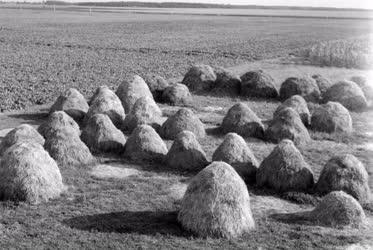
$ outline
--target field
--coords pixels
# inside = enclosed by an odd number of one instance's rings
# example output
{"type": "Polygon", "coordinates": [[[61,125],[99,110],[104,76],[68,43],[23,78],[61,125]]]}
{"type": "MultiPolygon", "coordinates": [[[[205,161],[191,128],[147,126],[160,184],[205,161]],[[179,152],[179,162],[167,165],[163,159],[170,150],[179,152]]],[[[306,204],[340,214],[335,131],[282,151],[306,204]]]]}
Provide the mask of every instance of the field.
{"type": "MultiPolygon", "coordinates": [[[[303,58],[296,57],[304,50],[318,43],[352,38],[371,33],[371,21],[348,19],[285,18],[223,16],[142,14],[130,13],[95,13],[91,16],[81,12],[17,9],[0,9],[0,110],[0,140],[8,130],[24,122],[37,126],[46,119],[48,106],[56,99],[60,92],[70,87],[78,88],[88,99],[97,86],[108,85],[115,90],[123,78],[134,73],[142,75],[156,73],[174,81],[179,81],[191,64],[199,63],[228,67],[238,74],[254,69],[266,69],[276,80],[277,88],[286,77],[319,73],[335,81],[357,75],[372,76],[372,70],[351,69],[315,66],[303,58]]],[[[373,245],[373,205],[368,203],[364,206],[368,224],[365,228],[340,230],[299,223],[295,220],[285,218],[284,214],[311,210],[320,198],[300,193],[275,194],[269,190],[259,190],[254,186],[248,186],[257,230],[234,240],[202,239],[185,232],[176,220],[181,198],[188,182],[195,173],[183,172],[158,164],[136,164],[111,155],[99,155],[102,165],[89,168],[61,169],[68,190],[61,198],[41,205],[7,202],[0,202],[0,248],[48,249],[228,249],[343,249],[352,244],[369,247],[373,245]]],[[[312,142],[299,148],[317,177],[326,161],[334,154],[352,153],[364,163],[370,175],[369,184],[373,190],[373,149],[372,145],[373,113],[371,109],[362,113],[352,112],[354,131],[352,135],[330,135],[311,131],[312,142]]],[[[200,142],[210,160],[213,153],[225,136],[216,132],[227,110],[238,100],[248,104],[265,123],[272,118],[272,113],[281,102],[235,97],[212,96],[208,95],[194,95],[192,108],[205,125],[208,135],[200,142]]],[[[274,148],[274,144],[247,137],[247,143],[261,162],[274,148]]],[[[161,105],[165,118],[175,112],[179,108],[161,105]]],[[[169,148],[173,141],[166,141],[169,148]]]]}

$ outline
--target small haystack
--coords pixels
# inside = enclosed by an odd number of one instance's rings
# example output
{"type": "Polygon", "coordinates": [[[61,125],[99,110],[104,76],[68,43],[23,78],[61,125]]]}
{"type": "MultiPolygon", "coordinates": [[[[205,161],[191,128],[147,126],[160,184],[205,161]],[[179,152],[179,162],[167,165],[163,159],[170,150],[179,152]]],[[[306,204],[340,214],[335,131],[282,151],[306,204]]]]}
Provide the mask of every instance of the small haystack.
{"type": "Polygon", "coordinates": [[[344,80],[339,82],[338,82],[329,88],[324,95],[323,101],[326,103],[330,101],[337,102],[341,103],[346,108],[351,111],[360,111],[364,110],[367,106],[367,101],[363,92],[361,88],[355,83],[351,81],[344,80]]]}
{"type": "Polygon", "coordinates": [[[240,236],[244,233],[249,232],[255,228],[255,223],[252,216],[250,205],[250,199],[248,191],[244,182],[233,168],[229,165],[223,162],[214,162],[198,173],[191,181],[183,198],[180,211],[179,210],[178,219],[183,227],[188,230],[201,237],[212,237],[235,238],[240,236]]]}
{"type": "Polygon", "coordinates": [[[306,143],[311,140],[310,136],[299,115],[293,108],[284,108],[276,114],[273,119],[270,123],[265,133],[265,137],[269,140],[273,142],[277,143],[284,139],[289,139],[293,141],[297,145],[306,143]]]}
{"type": "Polygon", "coordinates": [[[81,133],[79,125],[75,122],[73,118],[72,118],[63,111],[57,111],[49,115],[47,120],[39,126],[38,131],[44,138],[48,138],[52,136],[57,132],[63,130],[67,130],[72,133],[77,134],[75,135],[80,136],[81,133]]]}
{"type": "Polygon", "coordinates": [[[166,159],[167,164],[171,167],[176,169],[187,170],[198,171],[202,169],[206,166],[208,162],[206,158],[206,155],[203,149],[197,140],[193,132],[189,131],[184,131],[179,133],[175,139],[173,143],[171,148],[168,153],[166,159]]]}
{"type": "Polygon", "coordinates": [[[307,102],[312,102],[317,103],[319,102],[321,98],[321,94],[318,86],[316,83],[315,79],[314,79],[310,77],[290,77],[283,82],[280,89],[280,98],[281,100],[285,100],[289,98],[294,95],[299,95],[303,97],[307,102]]]}
{"type": "Polygon", "coordinates": [[[78,122],[82,121],[87,112],[89,108],[88,104],[86,100],[82,94],[77,90],[73,88],[70,88],[57,98],[56,102],[52,105],[50,109],[50,113],[52,113],[56,111],[64,111],[76,121],[78,122]]]}
{"type": "Polygon", "coordinates": [[[6,150],[3,157],[0,162],[0,196],[2,200],[26,201],[33,204],[37,204],[43,202],[56,198],[63,192],[64,188],[60,171],[56,163],[43,148],[40,144],[33,142],[20,142],[15,144],[6,150]]]}
{"type": "Polygon", "coordinates": [[[245,181],[250,182],[255,182],[257,168],[260,166],[256,158],[242,137],[235,133],[229,133],[225,136],[224,140],[215,151],[212,157],[212,161],[223,161],[231,165],[245,181]]]}
{"type": "Polygon", "coordinates": [[[333,84],[330,80],[323,76],[319,74],[316,74],[311,76],[313,77],[311,78],[315,79],[316,83],[319,88],[322,97],[324,95],[328,88],[329,89],[333,84]]]}
{"type": "Polygon", "coordinates": [[[273,78],[267,73],[261,70],[257,70],[248,72],[241,76],[242,83],[241,84],[241,95],[250,97],[271,98],[278,98],[279,94],[275,86],[275,82],[273,78]]]}
{"type": "Polygon", "coordinates": [[[183,106],[187,106],[191,104],[192,102],[192,96],[187,86],[183,84],[173,84],[166,88],[163,93],[161,99],[163,103],[166,103],[170,105],[183,106]]]}
{"type": "Polygon", "coordinates": [[[351,81],[356,83],[362,90],[367,100],[372,101],[373,101],[373,87],[372,83],[369,83],[367,78],[362,76],[354,76],[350,78],[351,81]]]}
{"type": "Polygon", "coordinates": [[[153,74],[147,74],[144,79],[148,86],[156,102],[162,102],[162,96],[165,89],[170,85],[168,81],[166,80],[161,76],[153,74]]]}
{"type": "Polygon", "coordinates": [[[223,95],[227,95],[236,96],[239,94],[240,90],[241,80],[239,76],[228,70],[220,67],[215,69],[214,70],[214,71],[216,75],[216,80],[213,86],[212,92],[223,95]]]}
{"type": "Polygon", "coordinates": [[[96,114],[91,117],[88,121],[82,132],[81,138],[84,143],[89,147],[91,151],[96,152],[120,152],[124,150],[124,146],[126,142],[126,138],[120,130],[116,128],[108,116],[104,114],[96,114]]]}
{"type": "Polygon", "coordinates": [[[13,145],[20,142],[32,142],[37,143],[43,146],[45,141],[42,135],[39,134],[36,129],[35,129],[31,126],[27,124],[23,124],[15,128],[8,133],[6,135],[2,140],[0,144],[0,156],[2,156],[5,151],[13,145]]]}
{"type": "Polygon", "coordinates": [[[336,156],[330,159],[326,164],[321,172],[319,179],[316,185],[317,191],[323,194],[328,193],[332,191],[337,191],[342,190],[356,198],[362,204],[369,201],[371,194],[368,183],[368,175],[367,171],[364,166],[357,158],[349,154],[340,156],[336,156]]]}
{"type": "Polygon", "coordinates": [[[165,144],[161,138],[157,133],[151,126],[147,125],[141,125],[135,128],[127,141],[125,148],[124,156],[128,157],[133,160],[138,161],[162,161],[167,154],[168,150],[165,144]]]}
{"type": "Polygon", "coordinates": [[[148,86],[141,76],[135,75],[123,81],[118,88],[116,92],[117,95],[121,101],[124,108],[126,114],[130,113],[131,110],[133,106],[140,97],[148,97],[154,100],[151,91],[150,91],[148,86]]]}
{"type": "Polygon", "coordinates": [[[325,196],[322,200],[313,211],[311,211],[309,215],[309,219],[314,221],[318,224],[325,226],[341,228],[339,227],[350,227],[357,228],[363,225],[366,221],[366,217],[363,209],[359,203],[351,196],[342,191],[334,191],[325,196]]]}
{"type": "Polygon", "coordinates": [[[311,124],[312,129],[323,132],[331,133],[338,132],[351,133],[353,129],[352,126],[352,119],[349,112],[342,104],[335,102],[328,102],[328,103],[317,107],[314,111],[312,115],[311,124]]]}
{"type": "Polygon", "coordinates": [[[264,159],[257,171],[256,180],[258,186],[266,186],[279,192],[296,191],[306,191],[312,188],[314,184],[314,178],[313,173],[309,166],[305,161],[302,155],[291,140],[286,140],[281,141],[274,149],[269,156],[264,159]]]}
{"type": "Polygon", "coordinates": [[[103,96],[107,95],[108,90],[110,94],[110,91],[112,91],[108,86],[104,85],[97,87],[94,93],[91,97],[88,102],[89,106],[91,106],[93,102],[94,102],[98,99],[103,97],[103,96]]]}
{"type": "Polygon", "coordinates": [[[195,65],[190,68],[184,77],[182,84],[186,85],[190,90],[194,92],[207,91],[211,90],[213,87],[217,78],[217,77],[214,71],[210,66],[201,64],[199,65],[195,65]]]}
{"type": "Polygon", "coordinates": [[[294,95],[286,100],[278,107],[274,113],[274,117],[275,116],[282,110],[287,107],[292,108],[298,113],[301,119],[305,126],[309,126],[310,125],[311,117],[310,111],[309,111],[307,103],[303,97],[299,95],[294,95]]]}
{"type": "Polygon", "coordinates": [[[264,132],[264,126],[261,121],[258,117],[246,104],[242,103],[237,103],[230,108],[224,118],[220,128],[224,134],[225,133],[233,132],[245,137],[252,137],[263,138],[264,132]]]}
{"type": "Polygon", "coordinates": [[[151,126],[160,127],[162,114],[161,110],[152,98],[146,96],[144,97],[140,97],[135,103],[132,108],[130,112],[126,117],[124,121],[124,124],[122,129],[131,133],[138,125],[147,124],[151,126]]]}
{"type": "Polygon", "coordinates": [[[165,139],[174,140],[179,133],[185,130],[193,132],[197,138],[203,138],[206,134],[205,129],[203,124],[200,120],[191,110],[186,108],[183,108],[178,110],[175,114],[167,119],[163,124],[160,130],[160,135],[165,139]]]}

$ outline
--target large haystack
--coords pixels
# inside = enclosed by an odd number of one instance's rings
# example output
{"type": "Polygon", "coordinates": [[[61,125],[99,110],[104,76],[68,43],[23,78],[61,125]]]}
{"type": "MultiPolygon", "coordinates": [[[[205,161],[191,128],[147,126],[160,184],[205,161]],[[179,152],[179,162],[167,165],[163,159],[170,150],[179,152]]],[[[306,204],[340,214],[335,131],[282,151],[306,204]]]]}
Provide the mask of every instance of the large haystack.
{"type": "Polygon", "coordinates": [[[250,200],[248,191],[244,182],[234,169],[226,163],[222,162],[213,162],[194,177],[190,183],[184,196],[182,201],[181,208],[178,215],[178,219],[183,227],[197,235],[203,237],[214,237],[235,238],[240,236],[244,233],[249,232],[255,228],[255,223],[252,216],[250,205],[250,200]]]}
{"type": "Polygon", "coordinates": [[[311,122],[312,129],[318,131],[330,133],[339,132],[351,133],[353,129],[352,126],[352,119],[349,112],[342,104],[335,102],[328,102],[328,103],[317,107],[314,111],[312,115],[311,122]]]}
{"type": "Polygon", "coordinates": [[[322,200],[317,206],[309,215],[310,220],[314,221],[318,224],[325,226],[341,228],[339,227],[352,227],[357,228],[365,224],[366,218],[364,211],[360,204],[351,196],[342,191],[334,191],[325,196],[322,200]]]}
{"type": "Polygon", "coordinates": [[[279,94],[275,86],[275,82],[273,78],[267,73],[261,70],[252,71],[248,72],[241,76],[241,95],[250,97],[273,98],[278,98],[279,94]]]}
{"type": "Polygon", "coordinates": [[[330,80],[323,76],[319,74],[316,74],[311,76],[313,77],[311,78],[315,79],[317,85],[318,85],[321,95],[322,96],[324,95],[328,88],[329,89],[333,84],[330,80]]]}
{"type": "Polygon", "coordinates": [[[194,134],[190,131],[184,131],[179,133],[175,139],[167,155],[166,160],[167,164],[171,167],[176,169],[187,170],[198,171],[202,169],[206,166],[208,162],[206,158],[206,155],[203,149],[197,140],[194,134]]]}
{"type": "Polygon", "coordinates": [[[108,115],[114,124],[117,128],[121,128],[123,126],[123,122],[125,118],[125,114],[124,109],[120,100],[116,94],[106,86],[102,86],[96,90],[96,92],[91,99],[91,105],[86,115],[85,120],[85,124],[89,119],[89,118],[96,114],[104,114],[108,115]]]}
{"type": "Polygon", "coordinates": [[[162,96],[165,89],[170,85],[168,81],[166,80],[161,76],[153,74],[149,74],[145,76],[144,79],[148,86],[156,102],[162,102],[162,96]]]}
{"type": "Polygon", "coordinates": [[[108,116],[104,114],[97,114],[88,119],[87,123],[82,132],[81,138],[90,149],[91,151],[96,152],[120,152],[124,150],[124,146],[126,142],[126,138],[120,130],[116,128],[108,116]]]}
{"type": "Polygon", "coordinates": [[[64,189],[61,173],[56,163],[43,148],[40,144],[33,142],[21,142],[15,144],[6,150],[3,157],[0,162],[0,196],[2,200],[25,201],[34,204],[47,201],[58,197],[64,189]]]}
{"type": "Polygon", "coordinates": [[[324,95],[323,100],[325,103],[331,101],[340,103],[350,111],[360,111],[364,110],[367,106],[367,101],[363,92],[359,86],[355,83],[351,81],[344,80],[339,82],[338,82],[329,88],[324,95]]]}
{"type": "Polygon", "coordinates": [[[185,130],[193,132],[197,138],[203,138],[206,134],[205,129],[203,124],[197,116],[190,110],[186,108],[182,108],[176,112],[173,116],[169,117],[163,124],[160,130],[160,135],[164,138],[174,140],[179,133],[185,130]]]}
{"type": "Polygon", "coordinates": [[[66,130],[70,131],[71,133],[75,133],[79,137],[81,133],[79,125],[68,115],[63,111],[57,111],[49,115],[47,120],[39,126],[38,130],[41,135],[45,137],[43,138],[48,138],[54,135],[57,131],[66,130]]]}
{"type": "Polygon", "coordinates": [[[257,168],[260,166],[256,158],[242,137],[235,133],[229,133],[225,136],[224,140],[215,151],[212,157],[212,161],[223,161],[231,165],[245,181],[250,182],[255,182],[257,168]]]}
{"type": "Polygon", "coordinates": [[[159,161],[157,162],[163,161],[168,151],[168,150],[164,142],[154,129],[148,125],[140,125],[135,129],[127,140],[125,148],[124,156],[136,161],[159,161]]]}
{"type": "Polygon", "coordinates": [[[104,85],[97,87],[94,93],[91,97],[88,102],[89,106],[91,106],[93,102],[94,102],[98,99],[104,97],[102,96],[108,95],[105,93],[112,91],[108,86],[104,85]]]}
{"type": "Polygon", "coordinates": [[[317,191],[323,194],[328,193],[332,191],[337,191],[342,190],[356,198],[360,203],[364,203],[369,201],[371,195],[368,183],[368,175],[367,171],[364,166],[357,158],[349,154],[337,156],[331,158],[326,164],[321,172],[319,179],[316,186],[317,191]]]}
{"type": "Polygon", "coordinates": [[[303,97],[307,102],[313,102],[317,103],[319,102],[321,98],[321,94],[318,86],[316,83],[315,79],[314,79],[310,77],[290,77],[283,82],[280,89],[280,96],[281,100],[285,100],[289,98],[294,95],[299,95],[303,97]]]}
{"type": "Polygon", "coordinates": [[[89,108],[88,104],[86,100],[82,94],[77,90],[73,88],[70,88],[57,98],[56,102],[52,105],[50,109],[50,113],[52,113],[56,111],[64,111],[75,120],[78,122],[82,121],[87,112],[89,108]]]}
{"type": "Polygon", "coordinates": [[[257,171],[256,180],[258,186],[266,186],[280,192],[295,191],[306,191],[312,188],[314,184],[314,178],[313,173],[309,166],[305,161],[302,155],[291,140],[282,140],[274,149],[263,161],[257,171]]]}
{"type": "Polygon", "coordinates": [[[5,151],[6,150],[13,145],[20,142],[32,142],[37,143],[43,146],[45,141],[42,135],[39,134],[36,129],[35,129],[31,126],[27,124],[23,124],[15,128],[8,133],[6,135],[2,140],[0,144],[0,156],[2,156],[5,151]]]}
{"type": "Polygon", "coordinates": [[[201,64],[199,65],[195,65],[190,68],[184,77],[182,83],[186,85],[191,91],[196,92],[204,91],[208,91],[212,89],[217,78],[216,75],[214,71],[210,66],[201,64]]]}
{"type": "Polygon", "coordinates": [[[174,84],[169,86],[164,90],[164,91],[161,99],[163,103],[166,103],[170,105],[183,106],[187,106],[192,104],[192,96],[187,86],[183,84],[174,84]]]}
{"type": "Polygon", "coordinates": [[[311,117],[310,111],[309,111],[307,103],[303,97],[299,95],[294,95],[286,100],[278,107],[274,113],[274,117],[275,116],[282,110],[287,107],[292,108],[298,113],[301,119],[305,126],[309,126],[310,125],[311,117]]]}
{"type": "Polygon", "coordinates": [[[237,96],[239,94],[240,90],[241,80],[239,76],[228,70],[220,67],[215,69],[214,70],[214,71],[216,75],[216,80],[213,86],[213,87],[212,91],[217,94],[237,96]]]}
{"type": "Polygon", "coordinates": [[[306,143],[311,140],[310,136],[299,115],[293,108],[285,108],[280,111],[274,116],[272,121],[270,122],[268,127],[265,133],[265,137],[269,140],[273,142],[277,143],[284,139],[289,139],[293,141],[297,145],[306,143]]]}
{"type": "Polygon", "coordinates": [[[373,101],[373,87],[372,83],[368,82],[368,80],[366,77],[360,76],[354,76],[350,78],[350,80],[356,83],[362,90],[365,96],[368,101],[373,101]]]}
{"type": "Polygon", "coordinates": [[[224,118],[220,128],[225,133],[234,132],[242,136],[247,137],[252,137],[263,138],[264,130],[264,126],[261,121],[258,117],[246,104],[242,103],[237,103],[231,107],[224,118]]]}
{"type": "Polygon", "coordinates": [[[158,106],[152,98],[146,96],[144,97],[140,97],[135,103],[132,108],[130,112],[126,117],[124,121],[124,124],[122,129],[126,131],[131,132],[139,125],[146,124],[153,126],[160,127],[161,121],[162,112],[158,106]]]}
{"type": "Polygon", "coordinates": [[[118,88],[116,92],[117,95],[121,101],[124,108],[126,114],[128,114],[131,110],[136,101],[141,97],[148,97],[153,99],[152,93],[150,91],[148,86],[144,80],[140,76],[136,75],[133,76],[123,81],[118,88]]]}

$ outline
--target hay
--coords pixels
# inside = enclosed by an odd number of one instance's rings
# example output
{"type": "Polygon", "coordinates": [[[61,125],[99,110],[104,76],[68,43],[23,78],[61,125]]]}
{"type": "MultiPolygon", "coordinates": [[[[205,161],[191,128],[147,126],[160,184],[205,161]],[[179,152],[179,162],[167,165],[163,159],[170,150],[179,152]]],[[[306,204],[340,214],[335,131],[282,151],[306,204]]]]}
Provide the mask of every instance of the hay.
{"type": "Polygon", "coordinates": [[[354,76],[350,78],[351,81],[356,83],[362,90],[367,100],[372,101],[373,99],[373,85],[370,83],[369,83],[367,78],[362,76],[354,76]]]}
{"type": "Polygon", "coordinates": [[[160,135],[165,139],[171,139],[171,140],[175,139],[177,135],[181,132],[185,130],[193,132],[197,138],[203,138],[206,134],[205,129],[203,124],[195,114],[190,110],[186,108],[183,108],[178,110],[175,114],[167,119],[163,124],[160,130],[160,135]]]}
{"type": "Polygon", "coordinates": [[[162,96],[165,89],[170,85],[169,82],[162,77],[158,75],[151,74],[147,74],[144,79],[148,86],[156,102],[162,102],[162,96]]]}
{"type": "Polygon", "coordinates": [[[225,136],[224,140],[214,152],[212,158],[213,161],[223,161],[231,165],[246,182],[255,182],[256,172],[259,164],[256,158],[242,137],[235,133],[229,133],[225,136]]]}
{"type": "Polygon", "coordinates": [[[140,97],[148,97],[154,100],[153,97],[152,93],[150,91],[148,86],[144,80],[140,76],[136,75],[133,76],[123,81],[118,88],[116,92],[117,95],[121,101],[124,108],[126,114],[130,113],[131,110],[133,106],[140,97]]]}
{"type": "Polygon", "coordinates": [[[132,160],[137,161],[149,161],[162,162],[168,151],[167,147],[161,138],[157,133],[151,126],[147,125],[140,125],[135,129],[127,140],[125,147],[124,157],[128,157],[132,160]]]}
{"type": "Polygon", "coordinates": [[[161,98],[162,102],[171,105],[183,106],[187,106],[192,104],[192,96],[187,86],[183,84],[173,84],[165,89],[163,93],[161,98]]]}
{"type": "Polygon", "coordinates": [[[97,89],[95,94],[91,99],[91,105],[86,115],[84,123],[86,123],[93,115],[98,114],[105,114],[109,116],[115,126],[120,129],[123,125],[123,122],[125,118],[125,114],[124,109],[120,100],[117,95],[106,86],[102,86],[97,89]]]}
{"type": "Polygon", "coordinates": [[[135,103],[132,108],[130,112],[126,117],[122,129],[131,133],[138,125],[146,124],[157,127],[160,127],[161,121],[162,112],[158,106],[152,98],[146,96],[144,97],[140,97],[135,103]]]}
{"type": "Polygon", "coordinates": [[[280,111],[274,117],[270,122],[265,134],[266,139],[271,141],[277,143],[284,139],[289,139],[293,141],[296,145],[305,144],[311,140],[310,136],[299,115],[294,109],[290,108],[285,108],[280,111]]]}
{"type": "Polygon", "coordinates": [[[266,186],[279,192],[296,191],[306,191],[312,188],[314,184],[314,178],[313,173],[309,166],[305,161],[302,155],[290,140],[282,140],[274,149],[263,161],[257,171],[256,180],[258,186],[266,186]]]}
{"type": "Polygon", "coordinates": [[[311,115],[307,105],[307,103],[302,96],[298,95],[294,95],[283,102],[275,111],[273,116],[276,116],[282,110],[285,108],[289,107],[294,109],[299,115],[301,119],[305,126],[309,126],[311,121],[311,115]]]}
{"type": "Polygon", "coordinates": [[[264,126],[261,121],[257,116],[246,104],[242,103],[237,103],[230,108],[224,118],[222,123],[220,127],[223,133],[233,132],[245,137],[252,137],[263,138],[264,132],[264,126]]]}
{"type": "Polygon", "coordinates": [[[278,98],[279,94],[275,86],[275,82],[273,78],[267,73],[261,70],[252,71],[248,72],[241,76],[241,95],[250,97],[271,98],[278,98]]]}
{"type": "Polygon", "coordinates": [[[32,142],[20,142],[15,144],[6,151],[0,163],[0,196],[2,200],[25,201],[32,204],[36,204],[56,198],[61,194],[64,188],[60,171],[56,163],[43,148],[40,144],[32,142]]]}
{"type": "Polygon", "coordinates": [[[299,78],[297,77],[290,77],[283,82],[280,89],[280,98],[281,100],[285,100],[289,98],[294,95],[299,95],[303,97],[307,102],[313,102],[317,103],[319,102],[321,98],[321,94],[317,84],[316,83],[315,79],[314,79],[310,77],[303,77],[299,78]]]}
{"type": "Polygon", "coordinates": [[[192,132],[188,131],[184,131],[179,133],[175,139],[167,155],[166,160],[167,164],[171,167],[176,169],[187,170],[198,170],[198,171],[202,169],[206,166],[208,162],[206,158],[206,155],[201,146],[192,132]]]}
{"type": "Polygon", "coordinates": [[[191,91],[195,92],[208,91],[212,89],[217,78],[215,73],[214,71],[210,66],[201,64],[199,65],[193,65],[188,71],[185,75],[182,81],[182,84],[186,85],[191,91]]]}
{"type": "Polygon", "coordinates": [[[95,102],[97,99],[101,98],[107,94],[105,93],[112,91],[108,86],[104,85],[97,87],[94,93],[90,99],[88,103],[89,105],[90,107],[94,101],[95,102]]]}
{"type": "Polygon", "coordinates": [[[38,131],[43,137],[47,139],[55,134],[59,131],[64,130],[66,130],[77,135],[79,137],[81,133],[79,125],[68,115],[63,111],[57,111],[49,115],[47,120],[39,126],[38,131]]]}
{"type": "Polygon", "coordinates": [[[89,147],[92,152],[120,152],[124,150],[124,146],[126,142],[126,138],[120,130],[116,128],[108,116],[103,114],[96,114],[89,119],[87,123],[82,132],[81,138],[84,143],[89,147]]]}
{"type": "Polygon", "coordinates": [[[241,80],[239,76],[228,70],[220,67],[214,69],[214,71],[216,75],[216,80],[212,88],[212,92],[217,93],[215,94],[226,95],[236,96],[239,94],[240,90],[241,80]]]}
{"type": "Polygon", "coordinates": [[[368,181],[368,175],[367,171],[364,166],[357,158],[349,154],[337,156],[331,158],[326,164],[321,172],[319,179],[316,185],[316,190],[323,194],[328,193],[332,191],[337,191],[341,190],[351,195],[357,199],[362,204],[370,200],[371,192],[369,188],[368,181]]]}
{"type": "Polygon", "coordinates": [[[314,221],[318,224],[325,226],[341,228],[346,227],[360,228],[365,222],[366,218],[364,211],[360,204],[351,196],[342,191],[334,191],[325,196],[322,200],[314,210],[310,212],[309,216],[310,220],[314,221]]]}
{"type": "Polygon", "coordinates": [[[27,124],[23,124],[19,126],[8,132],[2,140],[0,144],[0,156],[2,156],[5,151],[13,145],[20,142],[32,142],[37,143],[43,146],[45,141],[43,137],[31,126],[27,124]]]}
{"type": "Polygon", "coordinates": [[[367,106],[367,101],[361,88],[355,83],[351,81],[343,80],[345,81],[340,81],[335,84],[328,89],[324,95],[323,102],[326,103],[330,101],[337,102],[341,103],[344,107],[351,111],[360,111],[364,110],[367,106]]]}
{"type": "Polygon", "coordinates": [[[77,90],[73,88],[70,88],[61,95],[58,98],[55,103],[51,106],[50,110],[50,114],[56,111],[64,111],[75,120],[78,122],[82,121],[87,112],[89,108],[88,104],[86,100],[82,94],[77,90]]]}
{"type": "Polygon", "coordinates": [[[348,110],[344,106],[339,103],[335,102],[328,102],[328,103],[320,106],[315,109],[312,115],[311,122],[311,126],[313,130],[330,133],[340,132],[347,133],[351,133],[353,129],[352,126],[352,119],[348,110]]]}
{"type": "Polygon", "coordinates": [[[192,179],[182,200],[181,208],[178,215],[178,220],[185,229],[190,231],[201,237],[235,238],[254,229],[255,225],[250,208],[250,199],[248,191],[244,182],[233,168],[229,165],[223,162],[214,162],[200,172],[192,179]]]}
{"type": "Polygon", "coordinates": [[[330,81],[330,80],[319,74],[312,75],[312,78],[315,79],[316,83],[319,88],[321,96],[323,96],[327,90],[328,89],[334,84],[330,81]]]}

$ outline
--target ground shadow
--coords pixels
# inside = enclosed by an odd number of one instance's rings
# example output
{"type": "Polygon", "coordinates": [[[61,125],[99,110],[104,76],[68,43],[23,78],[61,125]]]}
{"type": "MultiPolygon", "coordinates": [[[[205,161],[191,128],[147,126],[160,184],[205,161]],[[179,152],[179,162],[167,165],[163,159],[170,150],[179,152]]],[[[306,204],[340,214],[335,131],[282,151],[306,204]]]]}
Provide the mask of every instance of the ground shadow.
{"type": "Polygon", "coordinates": [[[309,225],[311,226],[316,224],[311,220],[309,211],[305,211],[307,212],[286,213],[279,213],[273,214],[269,216],[270,218],[280,222],[288,224],[305,225],[309,225]]]}
{"type": "Polygon", "coordinates": [[[8,117],[22,121],[22,123],[26,123],[32,125],[39,125],[48,117],[48,113],[44,112],[45,113],[36,113],[18,114],[14,114],[8,115],[8,117]]]}
{"type": "Polygon", "coordinates": [[[71,218],[63,221],[64,224],[76,229],[88,231],[108,232],[125,233],[135,233],[149,235],[154,235],[158,234],[167,235],[182,236],[186,237],[191,235],[182,229],[181,225],[177,222],[177,212],[175,211],[168,212],[160,211],[143,211],[139,212],[133,211],[125,211],[123,212],[118,212],[83,216],[71,218]]]}

